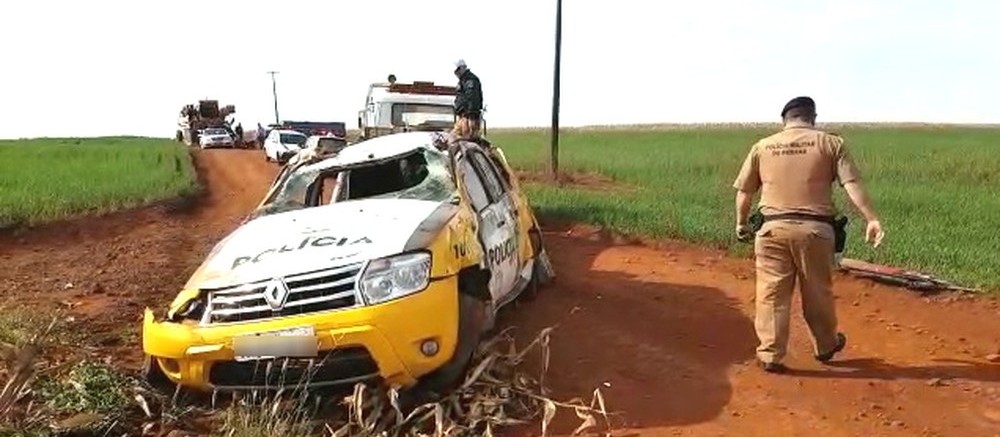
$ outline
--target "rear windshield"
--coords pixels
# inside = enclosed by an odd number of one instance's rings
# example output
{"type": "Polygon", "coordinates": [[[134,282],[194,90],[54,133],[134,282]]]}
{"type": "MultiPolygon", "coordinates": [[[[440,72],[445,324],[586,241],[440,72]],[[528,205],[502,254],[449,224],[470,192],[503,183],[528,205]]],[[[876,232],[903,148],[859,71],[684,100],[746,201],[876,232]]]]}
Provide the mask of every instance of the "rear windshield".
{"type": "Polygon", "coordinates": [[[287,133],[281,133],[280,136],[280,142],[283,144],[293,144],[301,146],[306,142],[307,138],[303,135],[287,133]]]}

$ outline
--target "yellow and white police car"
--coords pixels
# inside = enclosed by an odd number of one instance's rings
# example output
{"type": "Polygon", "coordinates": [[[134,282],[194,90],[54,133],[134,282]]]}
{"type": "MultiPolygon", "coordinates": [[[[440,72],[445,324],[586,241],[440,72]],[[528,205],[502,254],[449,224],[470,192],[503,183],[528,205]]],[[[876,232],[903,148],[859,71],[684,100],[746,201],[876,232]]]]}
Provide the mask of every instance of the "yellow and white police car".
{"type": "Polygon", "coordinates": [[[386,135],[352,145],[327,158],[291,166],[278,177],[257,210],[241,226],[218,243],[165,311],[146,310],[142,329],[146,376],[198,389],[215,390],[278,387],[290,385],[328,386],[378,380],[403,389],[422,384],[435,387],[456,381],[464,373],[482,334],[491,328],[498,309],[555,278],[534,212],[500,149],[486,143],[451,140],[440,133],[418,132],[386,135]]]}

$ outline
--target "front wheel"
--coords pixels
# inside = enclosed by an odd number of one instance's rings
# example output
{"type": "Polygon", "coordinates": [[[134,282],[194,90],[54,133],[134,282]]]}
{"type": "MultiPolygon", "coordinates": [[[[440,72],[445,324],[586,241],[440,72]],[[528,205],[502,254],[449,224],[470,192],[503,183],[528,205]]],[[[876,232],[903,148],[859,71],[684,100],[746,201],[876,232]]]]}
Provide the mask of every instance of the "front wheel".
{"type": "Polygon", "coordinates": [[[459,322],[458,341],[452,358],[441,367],[420,379],[417,385],[407,390],[407,398],[421,403],[433,401],[445,396],[463,383],[466,375],[474,359],[482,337],[488,310],[486,302],[465,293],[459,292],[459,322]]]}
{"type": "Polygon", "coordinates": [[[140,376],[151,388],[164,393],[172,393],[176,390],[176,386],[166,375],[160,367],[157,360],[149,355],[145,355],[143,363],[140,372],[140,376]]]}

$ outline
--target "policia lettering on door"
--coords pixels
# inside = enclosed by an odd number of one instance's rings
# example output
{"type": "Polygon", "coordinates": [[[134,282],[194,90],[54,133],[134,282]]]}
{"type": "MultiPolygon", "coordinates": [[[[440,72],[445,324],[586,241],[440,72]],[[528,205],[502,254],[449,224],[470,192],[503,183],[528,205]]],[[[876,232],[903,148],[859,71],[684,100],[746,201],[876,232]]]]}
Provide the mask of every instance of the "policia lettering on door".
{"type": "Polygon", "coordinates": [[[491,267],[505,263],[511,259],[516,252],[516,243],[514,237],[510,237],[501,243],[488,249],[487,256],[488,263],[491,267]]]}

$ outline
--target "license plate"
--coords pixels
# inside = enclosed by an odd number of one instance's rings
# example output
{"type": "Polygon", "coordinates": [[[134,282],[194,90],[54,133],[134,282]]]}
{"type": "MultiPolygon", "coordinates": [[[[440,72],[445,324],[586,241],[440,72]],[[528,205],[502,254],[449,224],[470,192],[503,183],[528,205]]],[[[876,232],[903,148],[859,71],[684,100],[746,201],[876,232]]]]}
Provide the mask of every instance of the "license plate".
{"type": "Polygon", "coordinates": [[[237,361],[245,361],[284,358],[309,358],[318,356],[318,340],[312,326],[306,326],[277,331],[264,332],[238,336],[233,339],[234,356],[237,361]]]}

